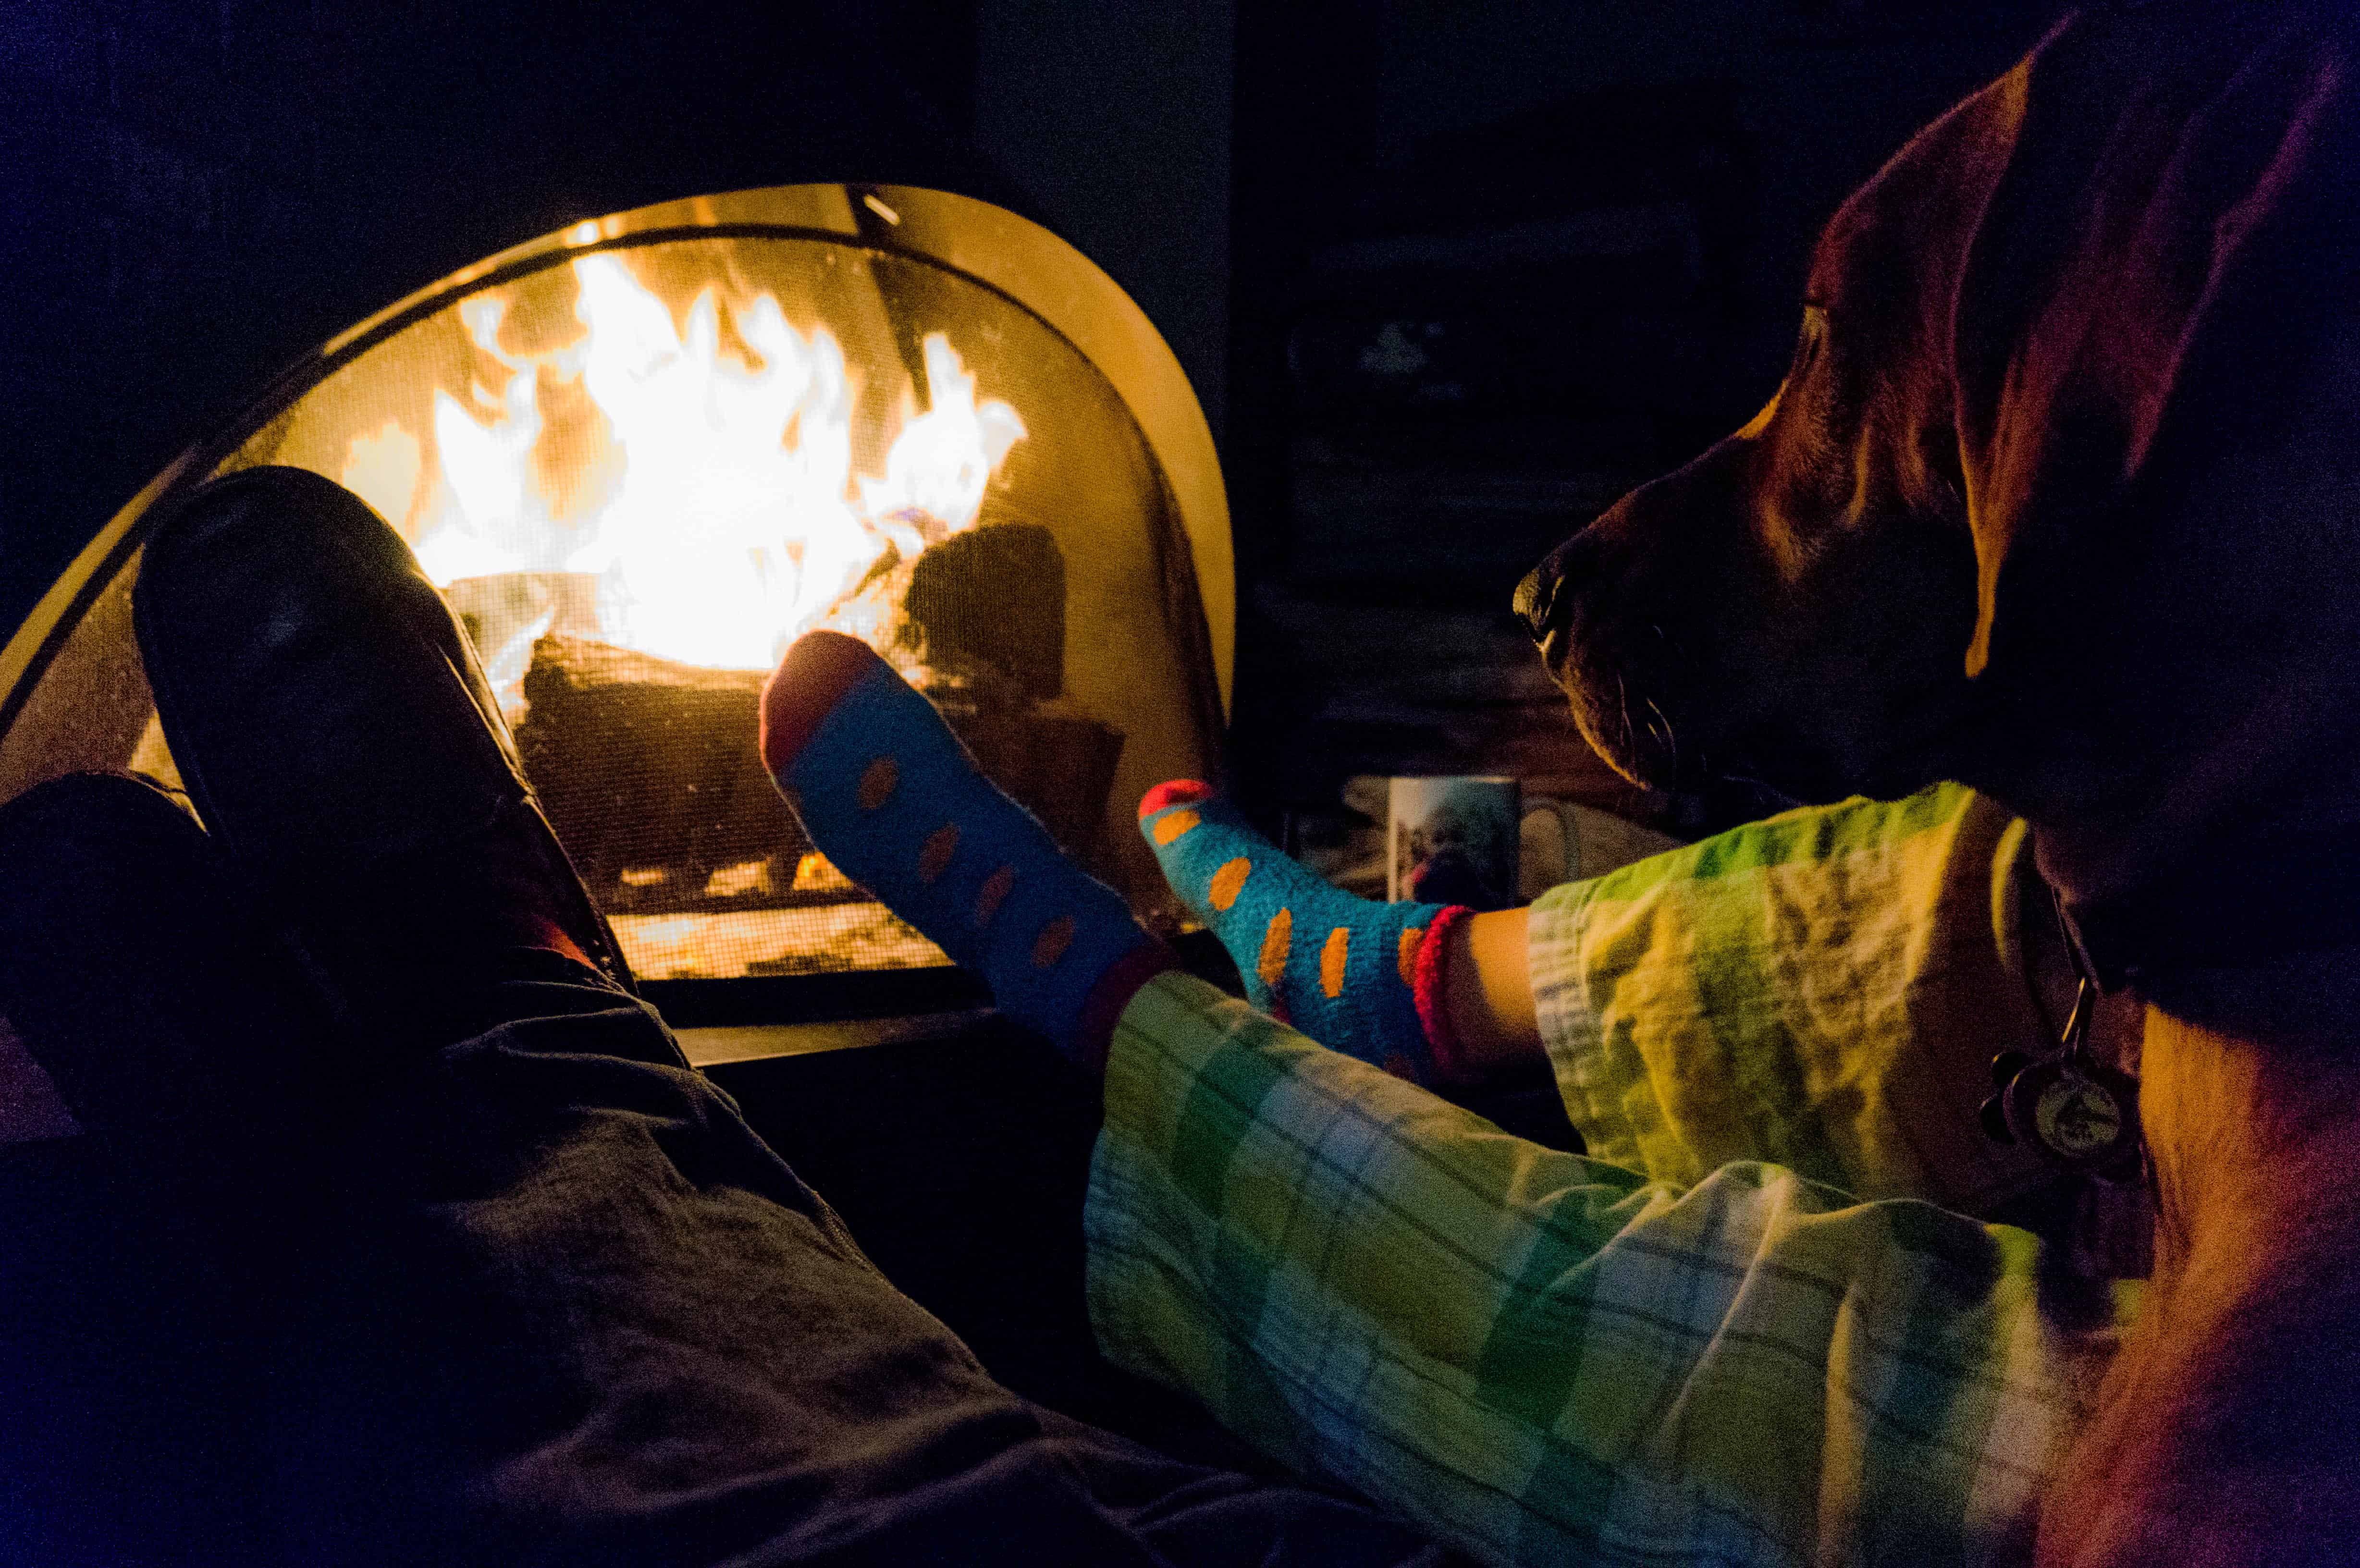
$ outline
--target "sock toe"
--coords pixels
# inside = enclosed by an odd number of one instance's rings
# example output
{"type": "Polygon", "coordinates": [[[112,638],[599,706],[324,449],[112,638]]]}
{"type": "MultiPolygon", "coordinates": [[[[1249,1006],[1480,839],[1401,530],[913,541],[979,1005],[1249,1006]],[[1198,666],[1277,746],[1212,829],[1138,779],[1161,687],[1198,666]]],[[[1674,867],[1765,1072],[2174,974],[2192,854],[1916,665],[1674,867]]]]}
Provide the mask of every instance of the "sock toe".
{"type": "Polygon", "coordinates": [[[1101,1062],[1113,1018],[1149,975],[1171,965],[1170,955],[1138,925],[1122,898],[1070,861],[1041,823],[984,776],[933,704],[857,637],[815,631],[792,644],[762,694],[762,758],[811,841],[839,870],[988,982],[1002,1011],[1041,1032],[1087,1068],[1101,1062]]]}
{"type": "Polygon", "coordinates": [[[759,713],[759,747],[764,763],[774,777],[783,775],[842,698],[865,677],[890,667],[861,640],[841,633],[819,630],[807,633],[792,644],[763,688],[759,713]]]}
{"type": "Polygon", "coordinates": [[[1142,821],[1174,805],[1197,802],[1211,798],[1214,792],[1210,786],[1195,779],[1172,779],[1155,786],[1142,798],[1137,812],[1142,821]]]}

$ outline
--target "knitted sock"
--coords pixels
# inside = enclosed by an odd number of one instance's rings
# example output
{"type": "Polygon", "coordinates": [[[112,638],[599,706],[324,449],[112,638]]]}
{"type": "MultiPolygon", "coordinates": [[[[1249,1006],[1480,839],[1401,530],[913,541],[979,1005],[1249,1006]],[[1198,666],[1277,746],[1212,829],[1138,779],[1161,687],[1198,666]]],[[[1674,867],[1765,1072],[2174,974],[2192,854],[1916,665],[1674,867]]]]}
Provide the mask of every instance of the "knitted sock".
{"type": "Polygon", "coordinates": [[[1181,779],[1156,787],[1141,804],[1141,824],[1173,888],[1218,936],[1240,969],[1251,1002],[1324,1045],[1419,1083],[1447,1082],[1462,1075],[1443,999],[1444,938],[1449,926],[1470,912],[1465,906],[1375,902],[1339,890],[1272,845],[1204,784],[1181,779]]]}
{"type": "Polygon", "coordinates": [[[930,703],[858,638],[825,631],[807,634],[792,646],[763,691],[760,745],[765,766],[816,846],[836,866],[988,983],[1000,1009],[1040,1032],[1084,1067],[1100,1067],[1114,1023],[1140,985],[1175,963],[1170,952],[1138,925],[1122,898],[1071,863],[1039,822],[988,780],[930,703]]]}

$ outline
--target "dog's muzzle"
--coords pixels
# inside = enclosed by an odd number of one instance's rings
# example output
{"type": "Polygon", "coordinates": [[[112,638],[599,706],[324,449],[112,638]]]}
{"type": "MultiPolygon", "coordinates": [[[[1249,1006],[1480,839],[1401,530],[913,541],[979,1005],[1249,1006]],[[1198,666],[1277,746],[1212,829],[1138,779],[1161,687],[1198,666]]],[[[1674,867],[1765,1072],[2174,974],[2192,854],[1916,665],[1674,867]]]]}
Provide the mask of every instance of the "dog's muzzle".
{"type": "Polygon", "coordinates": [[[1524,576],[1516,586],[1512,602],[1513,611],[1524,623],[1535,642],[1545,642],[1550,628],[1550,616],[1561,581],[1553,554],[1524,576]]]}
{"type": "Polygon", "coordinates": [[[1574,531],[1547,553],[1516,585],[1511,606],[1541,650],[1553,673],[1575,628],[1587,585],[1594,585],[1600,575],[1601,540],[1594,524],[1574,531]]]}
{"type": "Polygon", "coordinates": [[[1647,634],[1633,638],[1627,616],[1601,615],[1601,602],[1624,597],[1601,592],[1605,582],[1604,539],[1593,525],[1563,541],[1519,583],[1511,607],[1533,637],[1548,677],[1567,694],[1578,728],[1602,760],[1635,784],[1670,789],[1685,764],[1699,760],[1692,746],[1683,746],[1674,726],[1676,684],[1666,663],[1669,644],[1657,622],[1644,618],[1636,623],[1647,634]]]}
{"type": "Polygon", "coordinates": [[[1584,584],[1594,583],[1598,573],[1598,542],[1592,530],[1585,528],[1561,542],[1518,583],[1512,600],[1512,610],[1525,626],[1553,680],[1566,687],[1571,676],[1569,665],[1586,594],[1584,584]]]}

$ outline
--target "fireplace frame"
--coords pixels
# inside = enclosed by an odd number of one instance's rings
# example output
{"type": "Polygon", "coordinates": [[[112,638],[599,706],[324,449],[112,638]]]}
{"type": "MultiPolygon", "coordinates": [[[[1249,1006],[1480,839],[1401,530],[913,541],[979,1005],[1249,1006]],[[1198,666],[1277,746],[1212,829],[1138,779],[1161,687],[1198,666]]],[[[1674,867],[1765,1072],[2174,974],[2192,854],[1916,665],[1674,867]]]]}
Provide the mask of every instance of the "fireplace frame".
{"type": "MultiPolygon", "coordinates": [[[[9,736],[37,687],[95,601],[112,585],[171,506],[303,395],[380,343],[467,295],[592,255],[689,239],[814,238],[903,257],[961,276],[1043,321],[1104,376],[1137,423],[1188,540],[1224,721],[1229,709],[1234,671],[1235,577],[1228,504],[1210,430],[1175,354],[1138,307],[1109,276],[1051,232],[1005,209],[953,192],[903,186],[814,184],[755,189],[671,201],[580,223],[487,256],[368,316],[282,371],[233,419],[188,447],[98,529],[0,650],[0,740],[9,736]]],[[[954,970],[890,970],[826,975],[650,983],[649,992],[680,1025],[744,1025],[796,1018],[841,1018],[953,1010],[978,1005],[981,990],[954,970]]]]}

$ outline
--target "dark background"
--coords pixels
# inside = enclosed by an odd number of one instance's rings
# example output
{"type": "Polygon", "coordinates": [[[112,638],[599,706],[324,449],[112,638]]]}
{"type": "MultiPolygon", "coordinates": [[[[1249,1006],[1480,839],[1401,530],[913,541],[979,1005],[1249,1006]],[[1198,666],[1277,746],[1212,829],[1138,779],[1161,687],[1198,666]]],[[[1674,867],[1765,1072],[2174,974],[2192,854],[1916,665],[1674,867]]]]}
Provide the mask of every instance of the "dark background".
{"type": "Polygon", "coordinates": [[[1590,767],[1502,614],[1524,565],[1610,499],[1747,417],[1782,367],[1809,239],[1837,202],[1918,126],[2038,38],[2053,0],[881,0],[829,8],[747,0],[606,7],[490,0],[22,0],[0,9],[0,626],[12,626],[86,539],[161,467],[299,355],[376,309],[491,252],[587,216],[715,190],[825,179],[939,185],[1008,203],[1063,234],[1124,284],[1172,343],[1207,410],[1229,479],[1243,590],[1235,780],[1263,809],[1330,800],[1343,773],[1494,768],[1534,776],[1590,767]]]}

